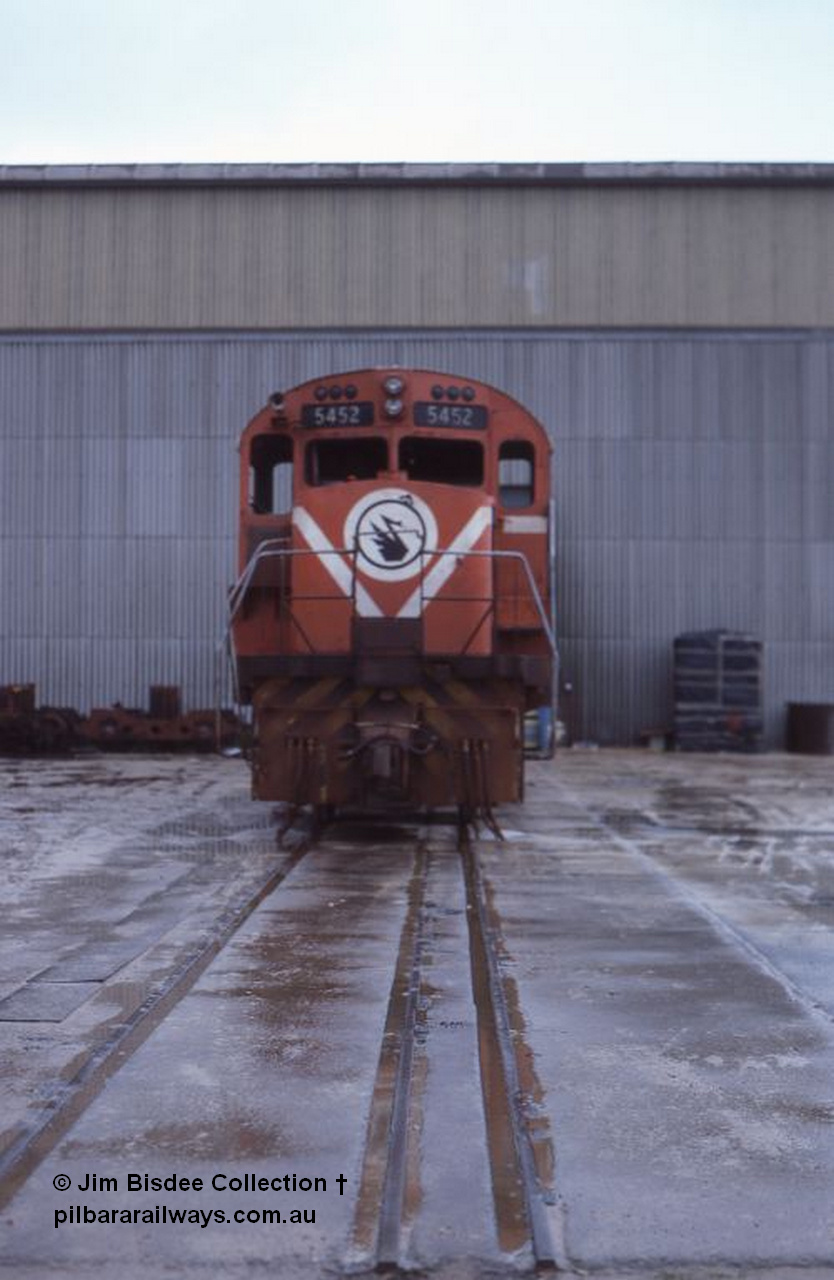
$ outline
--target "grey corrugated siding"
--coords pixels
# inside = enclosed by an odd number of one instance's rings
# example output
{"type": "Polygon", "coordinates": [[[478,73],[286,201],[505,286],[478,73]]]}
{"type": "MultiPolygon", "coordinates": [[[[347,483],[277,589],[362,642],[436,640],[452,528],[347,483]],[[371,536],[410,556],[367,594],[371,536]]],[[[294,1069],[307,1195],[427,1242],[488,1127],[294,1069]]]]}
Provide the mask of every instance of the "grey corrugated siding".
{"type": "Polygon", "coordinates": [[[270,391],[331,371],[394,363],[433,367],[492,382],[524,402],[545,424],[553,440],[559,540],[559,625],[564,673],[574,688],[564,707],[576,736],[627,743],[643,728],[669,724],[671,643],[675,633],[696,628],[730,627],[750,631],[765,641],[768,741],[780,743],[786,701],[834,699],[834,334],[602,334],[553,332],[541,335],[424,333],[233,336],[10,337],[0,341],[0,567],[3,607],[0,623],[0,683],[35,680],[43,702],[87,707],[112,701],[143,705],[149,683],[181,683],[189,706],[212,704],[215,646],[222,632],[225,590],[235,571],[237,436],[270,391]]]}
{"type": "Polygon", "coordinates": [[[0,329],[271,329],[356,327],[382,328],[640,326],[817,327],[834,325],[834,185],[826,183],[771,185],[655,185],[650,181],[626,185],[470,185],[452,180],[434,185],[236,185],[233,180],[206,185],[0,185],[0,329]]]}

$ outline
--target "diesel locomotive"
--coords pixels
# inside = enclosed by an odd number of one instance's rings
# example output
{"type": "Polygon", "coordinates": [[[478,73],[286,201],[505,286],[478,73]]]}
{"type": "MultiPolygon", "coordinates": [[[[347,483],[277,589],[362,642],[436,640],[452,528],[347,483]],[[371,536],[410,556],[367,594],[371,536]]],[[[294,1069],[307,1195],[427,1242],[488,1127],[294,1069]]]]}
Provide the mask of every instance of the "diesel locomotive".
{"type": "Polygon", "coordinates": [[[494,820],[493,806],[523,798],[524,714],[551,704],[555,645],[551,606],[552,524],[549,441],[542,426],[517,401],[483,382],[419,369],[386,368],[324,376],[272,396],[244,430],[240,444],[240,575],[230,594],[230,634],[238,700],[251,708],[251,759],[254,797],[313,807],[323,816],[337,810],[456,809],[461,821],[494,820]]]}

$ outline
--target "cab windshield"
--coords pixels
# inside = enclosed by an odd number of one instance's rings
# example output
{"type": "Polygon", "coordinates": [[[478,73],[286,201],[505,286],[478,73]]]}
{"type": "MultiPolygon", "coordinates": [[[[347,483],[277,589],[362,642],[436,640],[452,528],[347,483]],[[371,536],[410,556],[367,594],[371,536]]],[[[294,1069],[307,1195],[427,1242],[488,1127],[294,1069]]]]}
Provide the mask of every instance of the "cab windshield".
{"type": "Polygon", "coordinates": [[[345,482],[353,480],[371,480],[388,469],[388,442],[382,437],[341,437],[335,438],[322,438],[308,443],[305,456],[305,474],[307,485],[318,486],[345,482]]]}
{"type": "Polygon", "coordinates": [[[482,487],[484,479],[484,448],[479,441],[421,436],[412,436],[401,439],[399,446],[399,468],[412,480],[473,487],[482,487]]]}

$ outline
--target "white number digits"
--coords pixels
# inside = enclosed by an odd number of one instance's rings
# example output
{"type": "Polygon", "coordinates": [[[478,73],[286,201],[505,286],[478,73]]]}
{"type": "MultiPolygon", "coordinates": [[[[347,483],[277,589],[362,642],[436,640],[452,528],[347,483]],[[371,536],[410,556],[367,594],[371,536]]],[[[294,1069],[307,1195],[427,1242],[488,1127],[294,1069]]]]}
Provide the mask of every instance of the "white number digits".
{"type": "Polygon", "coordinates": [[[319,427],[333,426],[360,425],[362,420],[360,406],[352,403],[352,405],[326,406],[315,406],[313,410],[313,420],[315,425],[319,427]]]}
{"type": "Polygon", "coordinates": [[[474,421],[474,415],[471,407],[461,406],[441,406],[429,404],[427,408],[428,425],[437,426],[470,427],[474,421]]]}

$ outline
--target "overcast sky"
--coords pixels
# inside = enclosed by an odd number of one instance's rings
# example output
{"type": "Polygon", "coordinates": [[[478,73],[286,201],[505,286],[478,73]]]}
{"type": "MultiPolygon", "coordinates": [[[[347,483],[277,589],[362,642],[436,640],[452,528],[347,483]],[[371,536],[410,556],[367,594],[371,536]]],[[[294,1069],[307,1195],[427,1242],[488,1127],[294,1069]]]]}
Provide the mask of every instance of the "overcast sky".
{"type": "Polygon", "coordinates": [[[834,0],[0,0],[0,164],[186,162],[411,161],[834,161],[834,0]]]}

